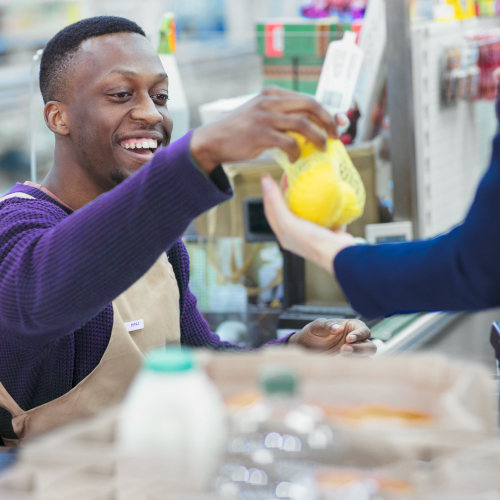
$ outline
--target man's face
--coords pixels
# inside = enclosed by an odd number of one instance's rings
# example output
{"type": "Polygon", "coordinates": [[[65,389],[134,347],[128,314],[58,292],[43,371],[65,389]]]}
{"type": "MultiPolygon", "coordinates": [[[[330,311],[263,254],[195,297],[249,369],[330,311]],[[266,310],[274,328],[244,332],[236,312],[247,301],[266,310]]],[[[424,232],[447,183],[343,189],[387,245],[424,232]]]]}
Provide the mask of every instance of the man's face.
{"type": "Polygon", "coordinates": [[[82,43],[76,55],[75,71],[68,80],[68,89],[66,101],[69,135],[77,161],[90,175],[93,181],[105,190],[109,190],[127,178],[152,158],[154,150],[169,145],[173,123],[167,108],[168,80],[160,60],[152,46],[143,36],[137,34],[121,33],[92,38],[82,43]]]}

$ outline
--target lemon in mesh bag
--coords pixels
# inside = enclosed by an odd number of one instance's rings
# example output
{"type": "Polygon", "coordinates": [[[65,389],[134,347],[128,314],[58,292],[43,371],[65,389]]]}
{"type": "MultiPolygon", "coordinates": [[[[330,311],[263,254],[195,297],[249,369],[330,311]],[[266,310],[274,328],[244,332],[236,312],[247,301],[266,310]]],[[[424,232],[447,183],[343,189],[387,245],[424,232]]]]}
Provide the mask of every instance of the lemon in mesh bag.
{"type": "Polygon", "coordinates": [[[285,192],[286,201],[292,212],[298,216],[323,226],[331,228],[349,224],[362,215],[366,196],[364,187],[360,177],[351,160],[344,146],[340,140],[328,139],[327,152],[318,151],[313,144],[300,134],[290,132],[289,134],[296,139],[301,151],[301,156],[293,165],[282,150],[272,150],[277,161],[287,174],[287,188],[285,192]]]}

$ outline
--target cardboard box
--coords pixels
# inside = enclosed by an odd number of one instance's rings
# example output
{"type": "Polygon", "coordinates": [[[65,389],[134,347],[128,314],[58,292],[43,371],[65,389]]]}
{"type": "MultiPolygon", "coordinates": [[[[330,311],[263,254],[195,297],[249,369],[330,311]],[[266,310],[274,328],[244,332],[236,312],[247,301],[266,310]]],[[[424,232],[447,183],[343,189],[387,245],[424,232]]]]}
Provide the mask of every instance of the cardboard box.
{"type": "Polygon", "coordinates": [[[276,85],[287,89],[306,93],[311,95],[315,95],[321,72],[322,67],[325,57],[307,56],[295,57],[271,58],[265,57],[263,60],[263,73],[264,85],[276,85]]]}
{"type": "Polygon", "coordinates": [[[330,42],[341,39],[345,31],[353,29],[349,23],[340,23],[336,17],[316,20],[271,19],[256,25],[256,45],[257,53],[263,57],[263,73],[264,85],[276,85],[286,89],[307,93],[311,95],[315,94],[325,55],[330,42]]]}
{"type": "Polygon", "coordinates": [[[342,38],[345,31],[353,29],[350,23],[340,23],[337,17],[309,21],[304,19],[295,20],[291,19],[274,19],[256,24],[256,50],[259,55],[276,58],[298,56],[310,56],[325,57],[329,42],[342,38]]]}

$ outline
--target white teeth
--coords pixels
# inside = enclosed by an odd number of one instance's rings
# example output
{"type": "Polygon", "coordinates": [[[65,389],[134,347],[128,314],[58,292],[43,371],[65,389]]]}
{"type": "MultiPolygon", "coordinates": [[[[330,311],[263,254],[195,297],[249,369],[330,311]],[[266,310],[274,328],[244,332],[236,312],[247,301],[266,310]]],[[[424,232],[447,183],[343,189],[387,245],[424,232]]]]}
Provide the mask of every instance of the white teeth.
{"type": "Polygon", "coordinates": [[[143,140],[140,142],[134,142],[126,143],[121,146],[125,148],[126,149],[156,149],[158,146],[158,141],[156,140],[143,140]]]}

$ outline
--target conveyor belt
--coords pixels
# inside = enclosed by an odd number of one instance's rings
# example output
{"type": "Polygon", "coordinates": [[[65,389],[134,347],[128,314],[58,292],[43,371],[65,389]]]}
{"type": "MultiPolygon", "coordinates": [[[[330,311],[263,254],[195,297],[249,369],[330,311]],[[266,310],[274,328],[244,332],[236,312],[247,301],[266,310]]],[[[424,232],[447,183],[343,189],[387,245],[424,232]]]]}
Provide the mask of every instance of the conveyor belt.
{"type": "Polygon", "coordinates": [[[301,305],[294,305],[286,310],[280,315],[278,327],[278,335],[282,336],[294,330],[296,331],[318,318],[332,318],[361,319],[372,329],[372,339],[378,346],[377,356],[385,356],[394,355],[404,351],[416,350],[423,344],[428,341],[461,316],[461,313],[446,313],[440,312],[397,315],[387,318],[372,320],[367,320],[363,318],[348,306],[330,307],[321,307],[301,305]]]}
{"type": "Polygon", "coordinates": [[[387,318],[373,328],[373,338],[378,348],[376,356],[388,356],[397,354],[406,351],[416,350],[423,344],[428,341],[461,316],[462,313],[453,313],[436,312],[407,315],[399,315],[387,318]]]}

